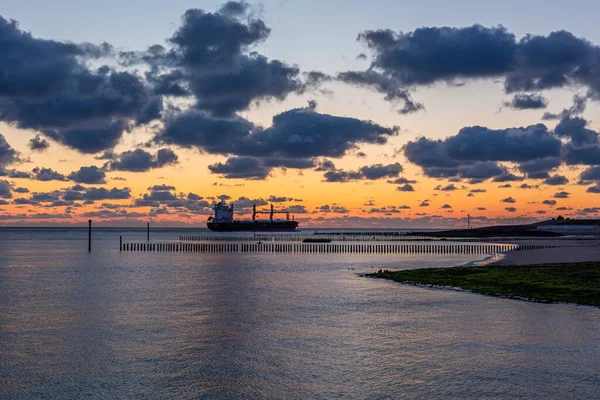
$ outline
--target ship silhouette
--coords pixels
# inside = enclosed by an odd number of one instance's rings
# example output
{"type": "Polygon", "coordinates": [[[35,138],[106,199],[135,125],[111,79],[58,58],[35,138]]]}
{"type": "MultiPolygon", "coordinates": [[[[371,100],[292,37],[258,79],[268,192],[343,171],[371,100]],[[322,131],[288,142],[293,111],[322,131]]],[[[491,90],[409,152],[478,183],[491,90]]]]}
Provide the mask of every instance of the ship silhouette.
{"type": "Polygon", "coordinates": [[[252,220],[238,220],[234,219],[234,204],[227,205],[224,201],[213,204],[214,216],[208,217],[207,226],[211,231],[228,232],[250,231],[254,232],[261,231],[295,231],[300,222],[294,220],[293,215],[290,220],[290,212],[285,210],[275,211],[272,204],[269,211],[257,211],[255,203],[253,206],[252,220]],[[269,214],[269,219],[257,219],[257,214],[269,214]],[[274,219],[274,214],[286,214],[286,219],[274,219]]]}

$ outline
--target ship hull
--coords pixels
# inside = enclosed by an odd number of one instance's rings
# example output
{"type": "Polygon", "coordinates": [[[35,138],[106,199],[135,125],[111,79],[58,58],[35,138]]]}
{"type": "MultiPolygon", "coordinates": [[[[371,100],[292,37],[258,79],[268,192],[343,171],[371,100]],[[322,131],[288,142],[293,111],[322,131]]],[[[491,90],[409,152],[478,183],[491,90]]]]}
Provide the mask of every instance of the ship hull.
{"type": "Polygon", "coordinates": [[[279,221],[269,222],[247,221],[249,222],[242,221],[237,222],[208,222],[207,226],[211,231],[224,232],[244,232],[242,231],[251,232],[274,231],[282,232],[280,231],[295,231],[298,226],[298,221],[279,221]]]}

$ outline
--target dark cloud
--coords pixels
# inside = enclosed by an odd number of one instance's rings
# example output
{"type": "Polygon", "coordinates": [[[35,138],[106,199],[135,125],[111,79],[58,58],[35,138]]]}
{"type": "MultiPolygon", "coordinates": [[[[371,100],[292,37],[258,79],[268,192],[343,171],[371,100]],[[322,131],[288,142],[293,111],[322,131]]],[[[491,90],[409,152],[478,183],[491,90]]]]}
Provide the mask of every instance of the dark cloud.
{"type": "Polygon", "coordinates": [[[255,46],[268,38],[270,30],[262,20],[252,16],[251,8],[244,2],[228,2],[218,11],[213,13],[198,9],[188,9],[183,15],[181,25],[168,41],[168,48],[158,45],[151,46],[146,52],[121,52],[120,56],[122,63],[128,65],[143,63],[151,65],[147,78],[157,94],[176,96],[192,96],[195,100],[194,108],[205,111],[214,116],[226,117],[249,108],[251,104],[265,100],[273,99],[282,100],[292,93],[301,93],[327,79],[325,74],[314,71],[307,74],[304,81],[298,68],[279,60],[270,60],[253,50],[255,46]]]}
{"type": "Polygon", "coordinates": [[[30,192],[29,189],[22,187],[16,187],[12,190],[16,193],[28,193],[30,192]]]}
{"type": "Polygon", "coordinates": [[[0,17],[0,54],[11,54],[0,60],[0,119],[24,129],[34,129],[63,144],[85,153],[97,152],[114,146],[130,123],[135,123],[144,112],[146,120],[159,117],[156,111],[154,116],[148,115],[148,104],[157,103],[140,77],[130,72],[119,72],[105,65],[92,70],[87,62],[109,54],[113,49],[108,45],[77,44],[37,38],[21,30],[15,21],[8,21],[0,17]]]}
{"type": "Polygon", "coordinates": [[[110,200],[118,200],[129,199],[131,196],[129,188],[111,188],[111,189],[92,187],[83,188],[83,190],[77,190],[82,187],[75,187],[64,191],[63,200],[85,200],[89,201],[110,200]]]}
{"type": "Polygon", "coordinates": [[[565,199],[563,198],[568,198],[570,197],[570,193],[565,191],[563,191],[555,193],[553,197],[556,198],[565,199]]]}
{"type": "Polygon", "coordinates": [[[514,198],[510,197],[509,197],[502,199],[501,202],[504,203],[515,203],[517,202],[514,198]]]}
{"type": "Polygon", "coordinates": [[[600,98],[600,83],[597,72],[600,68],[599,47],[566,31],[555,31],[546,36],[526,35],[519,39],[502,26],[488,28],[480,25],[475,25],[468,27],[457,28],[445,27],[423,27],[407,33],[384,30],[373,30],[362,33],[358,38],[372,51],[372,61],[367,71],[350,71],[340,75],[341,80],[362,85],[368,85],[385,94],[388,101],[398,99],[397,92],[409,96],[411,89],[443,82],[454,85],[477,79],[504,79],[504,88],[506,93],[543,90],[568,86],[582,86],[588,89],[588,95],[594,98],[600,98]]]}
{"type": "Polygon", "coordinates": [[[544,200],[542,203],[542,204],[550,206],[553,206],[557,204],[557,201],[555,200],[544,200]]]}
{"type": "Polygon", "coordinates": [[[556,127],[554,131],[558,137],[570,139],[573,146],[578,147],[593,144],[597,144],[600,142],[598,133],[585,127],[589,124],[585,119],[578,117],[567,117],[562,119],[556,127]]]}
{"type": "Polygon", "coordinates": [[[335,204],[331,205],[325,204],[327,205],[323,205],[316,208],[316,211],[320,213],[330,213],[341,214],[345,214],[350,213],[348,209],[340,205],[335,204]]]}
{"type": "Polygon", "coordinates": [[[445,204],[440,207],[442,209],[452,209],[452,206],[448,204],[445,204]]]}
{"type": "Polygon", "coordinates": [[[169,148],[158,149],[157,154],[153,154],[147,151],[141,149],[137,149],[132,151],[127,151],[116,155],[112,155],[113,159],[107,163],[108,167],[112,170],[136,172],[144,172],[155,168],[159,168],[178,163],[178,156],[169,148]]]}
{"type": "Polygon", "coordinates": [[[588,96],[584,96],[578,94],[573,96],[573,103],[571,107],[567,109],[565,109],[559,113],[553,113],[547,112],[543,114],[542,120],[551,120],[558,119],[560,120],[581,114],[585,111],[588,98],[588,96]]]}
{"type": "Polygon", "coordinates": [[[441,191],[451,191],[460,190],[453,184],[449,184],[445,186],[439,185],[434,188],[434,190],[441,191]]]}
{"type": "Polygon", "coordinates": [[[518,168],[527,178],[534,179],[545,179],[549,177],[549,172],[554,170],[560,166],[561,162],[560,158],[556,157],[550,157],[548,158],[540,158],[525,162],[519,164],[518,168]]]}
{"type": "Polygon", "coordinates": [[[520,189],[535,189],[539,187],[536,185],[532,185],[525,183],[524,183],[519,186],[520,189]]]}
{"type": "Polygon", "coordinates": [[[221,162],[207,166],[212,173],[224,175],[223,176],[228,179],[256,179],[261,180],[266,178],[270,174],[271,169],[263,164],[261,160],[253,157],[229,157],[224,164],[221,162]]]}
{"type": "Polygon", "coordinates": [[[524,128],[516,128],[497,130],[492,130],[482,127],[470,127],[461,129],[458,134],[443,140],[433,140],[422,137],[414,141],[409,141],[403,148],[404,153],[408,160],[417,165],[422,167],[426,176],[437,178],[450,178],[469,179],[473,184],[492,178],[497,182],[502,182],[523,179],[508,172],[505,167],[498,164],[499,161],[512,162],[528,162],[534,160],[560,156],[562,143],[559,138],[555,137],[544,125],[535,125],[524,128]]]}
{"type": "Polygon", "coordinates": [[[18,161],[18,155],[17,151],[12,148],[8,143],[5,138],[1,133],[0,135],[0,170],[1,168],[18,161]]]}
{"type": "Polygon", "coordinates": [[[153,207],[152,212],[156,214],[160,213],[167,214],[171,212],[168,210],[174,210],[180,213],[204,214],[208,214],[210,205],[202,196],[194,193],[188,193],[187,195],[183,193],[175,194],[175,187],[168,185],[155,185],[147,189],[150,191],[139,198],[135,199],[134,206],[141,207],[153,207]]]}
{"type": "Polygon", "coordinates": [[[600,193],[600,183],[597,183],[596,185],[588,187],[586,191],[586,192],[590,193],[594,193],[596,194],[600,193]]]}
{"type": "Polygon", "coordinates": [[[50,181],[54,180],[59,181],[65,181],[68,179],[64,175],[49,168],[41,168],[37,167],[32,170],[33,177],[32,175],[33,179],[41,181],[50,181]]]}
{"type": "Polygon", "coordinates": [[[419,111],[424,109],[424,105],[413,100],[408,89],[399,87],[397,82],[393,79],[371,70],[367,71],[349,71],[338,74],[337,78],[341,81],[363,87],[371,87],[385,95],[385,100],[395,103],[400,103],[401,107],[397,110],[399,114],[403,115],[419,111]]]}
{"type": "Polygon", "coordinates": [[[397,179],[387,181],[388,183],[393,184],[399,185],[406,184],[415,184],[418,182],[415,180],[410,180],[404,177],[398,177],[400,178],[395,178],[397,179]]]}
{"type": "Polygon", "coordinates": [[[514,109],[520,110],[537,109],[543,109],[547,107],[547,102],[546,98],[539,94],[517,94],[508,102],[502,103],[507,107],[514,109]]]}
{"type": "Polygon", "coordinates": [[[288,211],[293,214],[307,214],[308,212],[306,209],[306,207],[302,205],[294,205],[287,207],[287,211],[288,211]]]}
{"type": "Polygon", "coordinates": [[[129,188],[112,188],[110,189],[94,187],[84,187],[80,185],[76,185],[72,187],[62,190],[57,190],[50,192],[34,192],[29,199],[33,204],[38,203],[50,203],[50,206],[57,206],[74,205],[74,202],[79,201],[89,204],[101,200],[120,200],[129,199],[131,196],[129,188]]]}
{"type": "Polygon", "coordinates": [[[218,119],[201,112],[191,111],[174,115],[167,119],[165,127],[156,137],[156,141],[187,147],[196,147],[208,153],[243,156],[285,158],[340,157],[361,143],[378,144],[386,144],[389,137],[395,136],[398,132],[398,127],[387,128],[369,121],[318,113],[306,108],[284,111],[274,117],[270,128],[261,128],[238,116],[225,119],[218,119]]]}
{"type": "Polygon", "coordinates": [[[397,191],[406,192],[413,192],[415,191],[414,187],[410,184],[405,184],[397,187],[397,191]]]}
{"type": "Polygon", "coordinates": [[[516,212],[518,210],[514,207],[506,207],[505,210],[512,213],[512,212],[516,212]]]}
{"type": "Polygon", "coordinates": [[[600,166],[595,166],[587,169],[580,174],[580,179],[585,182],[586,181],[600,181],[600,166]]]}
{"type": "Polygon", "coordinates": [[[266,200],[269,202],[275,203],[279,203],[286,202],[294,200],[293,198],[288,198],[284,196],[278,196],[270,195],[268,199],[266,200]]]}
{"type": "Polygon", "coordinates": [[[28,144],[29,148],[33,151],[40,152],[42,152],[48,149],[50,145],[49,142],[39,135],[36,135],[35,137],[29,140],[28,144]]]}
{"type": "Polygon", "coordinates": [[[8,199],[13,197],[12,190],[13,192],[13,187],[11,183],[5,180],[0,180],[0,198],[8,199]]]}
{"type": "Polygon", "coordinates": [[[375,180],[385,178],[390,178],[397,177],[403,170],[402,166],[399,163],[389,164],[390,165],[377,164],[369,166],[364,166],[356,171],[332,170],[325,172],[324,177],[326,182],[347,182],[355,180],[375,180]]]}
{"type": "Polygon", "coordinates": [[[83,166],[77,171],[75,171],[69,174],[68,178],[77,183],[94,184],[106,184],[106,175],[104,170],[95,166],[91,166],[87,167],[83,166]]]}
{"type": "Polygon", "coordinates": [[[555,186],[564,185],[568,183],[570,181],[565,176],[559,175],[556,175],[549,177],[543,181],[545,184],[555,186]]]}

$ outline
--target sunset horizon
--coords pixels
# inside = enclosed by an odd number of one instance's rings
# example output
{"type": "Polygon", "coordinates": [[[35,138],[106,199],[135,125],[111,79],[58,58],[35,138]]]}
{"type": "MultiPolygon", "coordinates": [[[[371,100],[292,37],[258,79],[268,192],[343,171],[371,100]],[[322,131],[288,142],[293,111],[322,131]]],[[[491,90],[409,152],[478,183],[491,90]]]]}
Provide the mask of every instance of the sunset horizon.
{"type": "MultiPolygon", "coordinates": [[[[567,18],[561,28],[548,28],[558,15],[548,10],[548,24],[536,23],[533,29],[496,20],[476,6],[469,15],[453,15],[445,25],[429,22],[425,9],[415,8],[413,19],[393,24],[378,10],[379,19],[357,20],[352,12],[341,16],[337,29],[345,35],[326,35],[331,28],[307,4],[289,3],[203,2],[203,9],[186,7],[191,2],[179,1],[161,17],[159,7],[146,15],[150,21],[163,21],[152,31],[143,25],[143,15],[129,23],[119,18],[111,31],[94,24],[85,31],[59,21],[72,15],[62,10],[52,26],[27,14],[28,8],[14,4],[4,8],[0,22],[0,35],[11,51],[0,70],[0,226],[80,226],[90,219],[100,226],[135,226],[150,221],[157,226],[204,227],[213,203],[223,201],[236,205],[236,218],[249,218],[251,205],[289,210],[304,228],[463,228],[470,214],[473,226],[530,223],[562,216],[569,218],[597,218],[600,208],[594,205],[600,193],[600,142],[597,121],[600,84],[593,72],[600,68],[600,34],[585,22],[575,25],[567,18]],[[299,15],[323,29],[321,37],[309,32],[301,41],[297,36],[299,15]],[[114,32],[127,26],[129,35],[121,37],[114,32]]],[[[96,9],[65,3],[58,7],[67,7],[82,22],[96,9]]],[[[349,6],[356,14],[368,5],[356,2],[349,6]]],[[[114,2],[126,16],[131,6],[114,2]]]]}

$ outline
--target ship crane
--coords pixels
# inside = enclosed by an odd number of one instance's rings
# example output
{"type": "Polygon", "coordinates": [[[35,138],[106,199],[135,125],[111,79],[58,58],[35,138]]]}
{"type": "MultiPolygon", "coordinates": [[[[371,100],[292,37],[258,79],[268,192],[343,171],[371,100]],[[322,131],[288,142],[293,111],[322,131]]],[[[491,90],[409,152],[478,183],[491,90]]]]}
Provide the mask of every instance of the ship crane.
{"type": "MultiPolygon", "coordinates": [[[[270,207],[270,211],[258,211],[256,210],[256,206],[257,205],[253,204],[253,211],[252,220],[255,221],[256,219],[256,214],[269,214],[270,216],[270,221],[273,221],[273,215],[276,214],[286,214],[286,221],[290,221],[290,212],[285,210],[281,211],[274,211],[273,205],[271,203],[270,207]]],[[[293,216],[292,218],[292,222],[294,220],[293,216]]]]}

